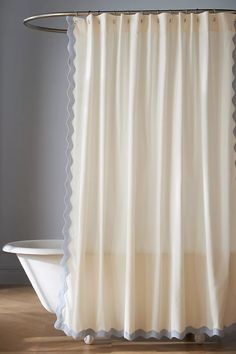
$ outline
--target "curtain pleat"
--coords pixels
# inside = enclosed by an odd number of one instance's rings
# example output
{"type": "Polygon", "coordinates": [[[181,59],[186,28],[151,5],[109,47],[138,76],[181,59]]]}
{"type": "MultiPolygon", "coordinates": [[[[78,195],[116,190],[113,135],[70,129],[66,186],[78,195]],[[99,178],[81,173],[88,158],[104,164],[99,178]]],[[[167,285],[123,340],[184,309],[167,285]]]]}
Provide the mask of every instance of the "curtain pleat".
{"type": "Polygon", "coordinates": [[[72,98],[70,102],[73,113],[71,139],[73,145],[71,150],[70,199],[69,227],[65,236],[65,254],[62,262],[65,274],[60,304],[58,306],[56,327],[77,338],[90,334],[100,337],[114,335],[132,339],[138,336],[160,338],[164,336],[182,338],[189,332],[221,335],[228,329],[236,328],[236,221],[234,217],[236,210],[236,197],[234,161],[233,108],[232,100],[234,15],[229,13],[212,14],[205,12],[200,14],[170,13],[144,15],[140,13],[116,16],[105,13],[98,16],[90,15],[85,18],[68,18],[69,42],[74,44],[70,55],[71,65],[74,69],[72,98]]]}

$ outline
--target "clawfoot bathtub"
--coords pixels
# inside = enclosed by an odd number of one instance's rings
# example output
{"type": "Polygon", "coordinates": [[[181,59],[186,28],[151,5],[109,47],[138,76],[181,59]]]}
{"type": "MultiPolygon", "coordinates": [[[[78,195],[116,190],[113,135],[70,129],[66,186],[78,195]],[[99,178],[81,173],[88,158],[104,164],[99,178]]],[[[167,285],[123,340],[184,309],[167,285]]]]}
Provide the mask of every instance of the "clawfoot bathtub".
{"type": "MultiPolygon", "coordinates": [[[[40,301],[46,310],[55,314],[58,301],[58,295],[60,290],[60,286],[62,269],[60,263],[63,254],[62,247],[62,240],[29,240],[25,241],[19,241],[6,244],[3,248],[3,251],[16,254],[28,277],[40,301]]],[[[203,343],[205,340],[205,334],[195,334],[194,338],[196,343],[203,343]]],[[[90,335],[84,336],[84,342],[87,344],[92,344],[94,337],[90,335]]]]}
{"type": "MultiPolygon", "coordinates": [[[[3,248],[3,251],[16,254],[30,281],[41,303],[46,310],[55,314],[58,301],[58,295],[60,290],[60,286],[62,269],[60,263],[63,254],[62,247],[62,240],[29,240],[25,241],[19,241],[6,244],[3,248]]],[[[95,338],[89,335],[84,338],[84,342],[87,344],[91,344],[95,338]]]]}

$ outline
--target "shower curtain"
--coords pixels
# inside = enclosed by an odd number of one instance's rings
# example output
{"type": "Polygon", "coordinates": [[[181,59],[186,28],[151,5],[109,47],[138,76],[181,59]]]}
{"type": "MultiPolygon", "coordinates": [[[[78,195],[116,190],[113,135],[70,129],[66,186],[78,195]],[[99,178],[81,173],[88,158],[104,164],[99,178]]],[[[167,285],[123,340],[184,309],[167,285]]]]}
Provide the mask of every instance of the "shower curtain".
{"type": "Polygon", "coordinates": [[[64,256],[62,261],[64,275],[55,327],[76,338],[91,334],[97,337],[121,336],[131,340],[138,336],[160,338],[164,336],[182,338],[188,333],[206,333],[211,336],[236,328],[236,195],[233,105],[233,56],[235,38],[234,15],[229,13],[204,13],[198,14],[173,13],[121,15],[117,16],[105,13],[95,16],[91,14],[85,18],[68,18],[70,69],[69,75],[68,158],[65,205],[64,256]]]}

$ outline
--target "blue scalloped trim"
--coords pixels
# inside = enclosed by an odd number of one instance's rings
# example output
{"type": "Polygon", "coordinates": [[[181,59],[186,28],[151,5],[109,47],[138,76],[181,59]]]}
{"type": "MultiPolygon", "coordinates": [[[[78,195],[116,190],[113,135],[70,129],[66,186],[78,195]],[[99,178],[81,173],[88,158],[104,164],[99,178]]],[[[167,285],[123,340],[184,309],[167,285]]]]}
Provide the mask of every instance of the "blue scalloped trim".
{"type": "MultiPolygon", "coordinates": [[[[234,95],[233,96],[232,101],[234,105],[233,119],[235,123],[235,126],[233,132],[235,139],[236,137],[236,31],[235,34],[233,38],[234,47],[233,54],[233,66],[232,70],[234,77],[234,79],[232,85],[234,91],[234,95]]],[[[234,24],[235,32],[236,30],[236,22],[235,20],[234,24]]],[[[234,145],[234,150],[236,153],[236,142],[234,145]]],[[[235,161],[235,166],[236,164],[236,159],[235,161]]]]}
{"type": "Polygon", "coordinates": [[[159,340],[164,337],[169,339],[176,338],[180,340],[184,339],[187,334],[206,334],[210,337],[215,336],[224,337],[224,335],[231,333],[236,331],[236,323],[231,324],[233,325],[228,326],[224,326],[223,329],[219,329],[215,328],[211,329],[205,326],[199,328],[195,328],[191,326],[187,326],[182,332],[174,330],[169,331],[164,329],[159,332],[153,330],[147,331],[140,329],[137,330],[132,333],[122,330],[117,330],[112,328],[108,331],[103,330],[97,331],[97,332],[90,328],[83,330],[79,332],[75,332],[63,324],[60,328],[66,335],[71,336],[75,339],[82,339],[88,335],[90,335],[96,338],[104,338],[108,339],[112,337],[124,338],[128,340],[132,341],[140,337],[147,339],[154,338],[159,340]]]}
{"type": "Polygon", "coordinates": [[[64,220],[64,224],[62,232],[64,237],[63,246],[63,256],[61,261],[62,273],[62,287],[59,294],[59,298],[58,305],[56,309],[56,313],[57,319],[54,325],[56,329],[61,329],[63,325],[63,318],[62,313],[65,306],[65,296],[67,289],[67,276],[69,272],[67,265],[67,262],[70,256],[69,248],[70,240],[71,242],[69,228],[70,230],[71,222],[70,213],[72,208],[71,201],[72,191],[71,186],[72,176],[71,167],[73,163],[73,159],[71,153],[73,146],[72,136],[74,131],[73,124],[74,114],[73,107],[75,100],[74,96],[73,91],[75,87],[74,77],[75,69],[74,61],[76,53],[74,47],[75,42],[75,38],[73,33],[74,25],[73,17],[67,17],[68,29],[67,31],[68,41],[69,39],[67,48],[69,53],[68,64],[69,69],[68,74],[68,87],[67,94],[68,98],[67,115],[67,119],[66,123],[67,131],[66,141],[67,145],[66,152],[66,157],[67,161],[66,170],[65,192],[64,203],[65,207],[63,215],[64,220]]]}
{"type": "MultiPolygon", "coordinates": [[[[68,29],[67,33],[69,41],[68,45],[69,59],[68,63],[69,67],[68,79],[69,83],[67,94],[69,99],[68,103],[67,134],[66,140],[67,144],[66,156],[67,156],[66,176],[65,187],[65,195],[64,202],[65,202],[63,236],[64,234],[63,251],[64,254],[61,263],[63,269],[62,282],[62,288],[59,295],[59,303],[56,312],[57,319],[55,323],[55,328],[63,331],[66,335],[71,336],[75,339],[81,339],[88,335],[92,335],[96,338],[110,338],[113,336],[130,340],[134,340],[139,337],[142,337],[146,339],[153,338],[160,339],[164,337],[170,338],[176,338],[181,340],[188,334],[206,334],[210,337],[214,336],[218,336],[222,337],[226,334],[236,331],[236,323],[226,326],[221,329],[216,328],[210,329],[205,326],[199,328],[195,328],[191,326],[187,326],[182,332],[174,330],[169,331],[164,329],[159,332],[153,330],[147,331],[139,329],[132,333],[123,330],[119,330],[112,328],[108,331],[102,330],[96,332],[90,328],[77,332],[74,331],[65,325],[62,313],[65,306],[65,294],[67,290],[67,284],[66,279],[69,272],[67,265],[67,262],[70,256],[69,248],[70,240],[70,236],[69,229],[71,224],[70,213],[72,207],[70,199],[72,194],[71,183],[72,177],[71,168],[73,161],[71,154],[73,146],[72,137],[74,129],[73,128],[73,122],[74,116],[73,107],[75,100],[73,93],[75,87],[74,74],[76,69],[74,64],[75,54],[74,46],[75,42],[75,39],[73,31],[74,27],[74,22],[72,17],[67,17],[68,29]]],[[[234,90],[234,95],[232,99],[235,109],[233,115],[234,122],[236,123],[236,32],[233,38],[234,46],[233,56],[234,62],[232,70],[233,70],[234,78],[232,85],[234,90]]],[[[236,138],[236,125],[234,131],[234,135],[236,138]]],[[[236,152],[236,143],[233,148],[236,152]]],[[[236,28],[236,20],[235,22],[235,30],[236,28]]]]}

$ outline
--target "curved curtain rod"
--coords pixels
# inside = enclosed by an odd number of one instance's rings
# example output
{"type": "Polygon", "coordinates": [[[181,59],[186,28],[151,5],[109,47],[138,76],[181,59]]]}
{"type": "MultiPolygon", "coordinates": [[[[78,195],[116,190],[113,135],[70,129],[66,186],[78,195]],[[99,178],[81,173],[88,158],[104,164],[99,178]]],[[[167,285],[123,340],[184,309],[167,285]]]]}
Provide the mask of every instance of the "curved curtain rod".
{"type": "Polygon", "coordinates": [[[207,11],[212,13],[229,12],[236,14],[236,9],[176,9],[170,10],[140,10],[108,11],[82,11],[62,12],[48,13],[36,15],[24,19],[23,24],[27,27],[31,29],[49,32],[66,33],[67,29],[62,28],[50,27],[43,26],[32,24],[33,21],[40,19],[54,18],[61,17],[74,16],[81,17],[85,17],[90,14],[96,15],[100,15],[102,13],[109,13],[115,15],[140,13],[147,14],[172,13],[177,13],[181,12],[186,13],[197,13],[195,14],[201,13],[207,11]]]}

